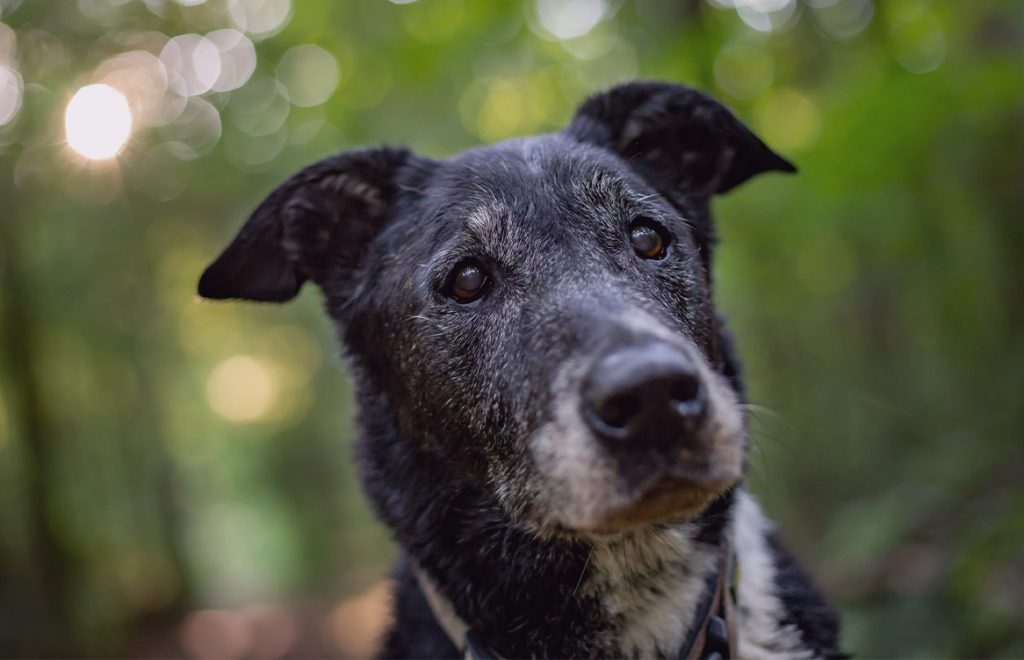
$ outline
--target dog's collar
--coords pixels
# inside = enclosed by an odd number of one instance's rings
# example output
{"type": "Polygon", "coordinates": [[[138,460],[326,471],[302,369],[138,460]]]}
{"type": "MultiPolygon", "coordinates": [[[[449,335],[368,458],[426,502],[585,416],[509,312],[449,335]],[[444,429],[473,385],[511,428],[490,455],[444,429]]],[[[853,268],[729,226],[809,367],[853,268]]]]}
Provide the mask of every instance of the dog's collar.
{"type": "MultiPolygon", "coordinates": [[[[735,658],[737,649],[734,615],[738,569],[730,544],[726,543],[723,548],[721,561],[708,578],[706,584],[706,594],[697,609],[684,642],[677,656],[678,660],[724,660],[735,658]]],[[[494,653],[458,615],[451,604],[437,589],[429,577],[413,560],[411,566],[419,586],[427,601],[435,619],[453,644],[467,660],[499,660],[500,656],[494,653]]]]}
{"type": "Polygon", "coordinates": [[[737,597],[737,580],[739,568],[730,543],[724,542],[722,549],[722,556],[717,568],[708,578],[706,584],[706,593],[695,614],[686,638],[677,656],[681,660],[724,660],[736,657],[737,641],[734,611],[737,597]]]}
{"type": "Polygon", "coordinates": [[[435,619],[449,639],[466,658],[478,657],[482,658],[491,657],[487,655],[481,656],[475,654],[477,646],[468,626],[458,615],[448,600],[438,592],[432,581],[420,567],[415,560],[409,559],[412,571],[435,619]]]}

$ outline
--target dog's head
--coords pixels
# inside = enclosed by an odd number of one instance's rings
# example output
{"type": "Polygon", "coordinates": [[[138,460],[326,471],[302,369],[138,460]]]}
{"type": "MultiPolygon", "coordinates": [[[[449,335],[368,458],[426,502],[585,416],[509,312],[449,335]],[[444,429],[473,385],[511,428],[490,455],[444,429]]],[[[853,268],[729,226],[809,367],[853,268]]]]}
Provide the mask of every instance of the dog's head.
{"type": "Polygon", "coordinates": [[[198,289],[202,297],[286,301],[309,279],[322,289],[329,314],[338,322],[362,393],[388,403],[374,410],[391,418],[362,421],[388,430],[411,453],[429,452],[448,473],[442,477],[470,483],[492,495],[511,519],[543,533],[611,533],[637,524],[693,517],[741,478],[746,438],[737,395],[725,377],[719,329],[710,294],[710,198],[765,170],[793,171],[719,103],[693,90],[660,82],[623,85],[587,100],[564,131],[470,150],[442,163],[389,147],[344,153],[303,170],[272,193],[203,276],[198,289]]]}

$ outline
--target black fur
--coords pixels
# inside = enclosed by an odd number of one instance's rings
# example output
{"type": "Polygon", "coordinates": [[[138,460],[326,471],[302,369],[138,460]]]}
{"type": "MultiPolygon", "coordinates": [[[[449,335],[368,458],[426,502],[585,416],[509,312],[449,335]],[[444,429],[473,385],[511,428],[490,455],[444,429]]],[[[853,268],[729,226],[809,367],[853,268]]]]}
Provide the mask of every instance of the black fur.
{"type": "Polygon", "coordinates": [[[836,612],[779,537],[777,533],[772,533],[767,537],[775,560],[777,592],[783,604],[786,615],[782,622],[800,629],[803,642],[819,656],[832,658],[847,658],[847,654],[839,653],[839,624],[836,612]]]}
{"type": "MultiPolygon", "coordinates": [[[[397,566],[396,622],[381,652],[387,657],[438,657],[458,654],[433,617],[409,569],[412,557],[479,637],[502,656],[594,656],[628,652],[616,643],[626,619],[603,606],[617,582],[599,580],[589,559],[606,522],[624,533],[685,525],[698,553],[713,557],[728,537],[738,475],[724,478],[745,442],[741,430],[726,433],[728,414],[743,391],[733,342],[712,304],[710,270],[714,236],[709,199],[766,170],[794,171],[721,105],[696,91],[667,83],[632,83],[587,100],[564,132],[473,150],[441,162],[389,147],[349,152],[306,168],[271,194],[199,282],[203,297],[282,301],[292,298],[307,279],[322,289],[328,314],[337,322],[356,384],[360,432],[357,455],[364,487],[376,510],[408,555],[397,566]],[[614,453],[591,437],[578,413],[581,375],[599,357],[654,343],[665,344],[694,364],[710,397],[708,419],[684,436],[669,428],[657,443],[614,453]],[[490,274],[485,296],[466,305],[452,299],[452,276],[468,258],[490,274]],[[630,229],[639,220],[656,224],[669,244],[665,256],[645,261],[630,246],[630,229]],[[665,484],[704,500],[692,512],[672,498],[667,509],[655,509],[649,494],[665,484]]],[[[797,625],[808,647],[825,656],[836,649],[836,620],[808,580],[776,546],[783,623],[797,625]]],[[[641,565],[624,560],[630,585],[643,584],[656,603],[661,575],[698,575],[691,558],[667,555],[641,565]]]]}

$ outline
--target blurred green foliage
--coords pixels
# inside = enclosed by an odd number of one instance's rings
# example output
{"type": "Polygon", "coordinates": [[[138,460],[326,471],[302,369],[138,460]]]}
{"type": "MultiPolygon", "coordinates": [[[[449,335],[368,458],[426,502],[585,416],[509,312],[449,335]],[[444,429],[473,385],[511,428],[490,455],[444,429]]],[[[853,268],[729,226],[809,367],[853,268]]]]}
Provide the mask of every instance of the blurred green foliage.
{"type": "Polygon", "coordinates": [[[361,499],[350,462],[351,402],[333,335],[312,289],[286,308],[196,303],[195,278],[263,194],[296,168],[326,154],[366,143],[403,143],[438,158],[481,142],[559,128],[586,93],[624,79],[655,76],[713,91],[801,169],[800,177],[764,177],[718,203],[717,296],[737,331],[751,392],[752,480],[768,509],[845,613],[845,646],[862,657],[1024,656],[1024,322],[1024,4],[984,0],[954,3],[923,0],[540,0],[525,2],[326,0],[84,0],[55,2],[0,0],[0,584],[0,653],[197,654],[195,608],[283,607],[295,620],[273,653],[354,653],[331,625],[333,606],[381,580],[395,550],[361,499]],[[66,143],[62,114],[76,88],[106,81],[126,96],[135,116],[133,135],[116,160],[88,162],[66,143]]]}

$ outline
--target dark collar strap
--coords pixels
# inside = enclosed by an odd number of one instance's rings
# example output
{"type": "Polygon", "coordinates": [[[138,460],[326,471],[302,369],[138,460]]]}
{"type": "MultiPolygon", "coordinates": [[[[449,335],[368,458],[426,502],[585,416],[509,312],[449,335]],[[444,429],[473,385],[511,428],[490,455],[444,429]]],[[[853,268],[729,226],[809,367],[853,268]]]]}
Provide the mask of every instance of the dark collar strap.
{"type": "Polygon", "coordinates": [[[677,656],[678,660],[730,660],[736,657],[737,644],[734,617],[736,590],[737,565],[730,546],[726,544],[723,550],[722,560],[717,569],[707,579],[705,596],[698,608],[688,635],[677,656]]]}
{"type": "Polygon", "coordinates": [[[465,651],[465,656],[466,660],[498,660],[498,656],[491,653],[482,643],[473,631],[469,628],[464,635],[465,651]]]}

